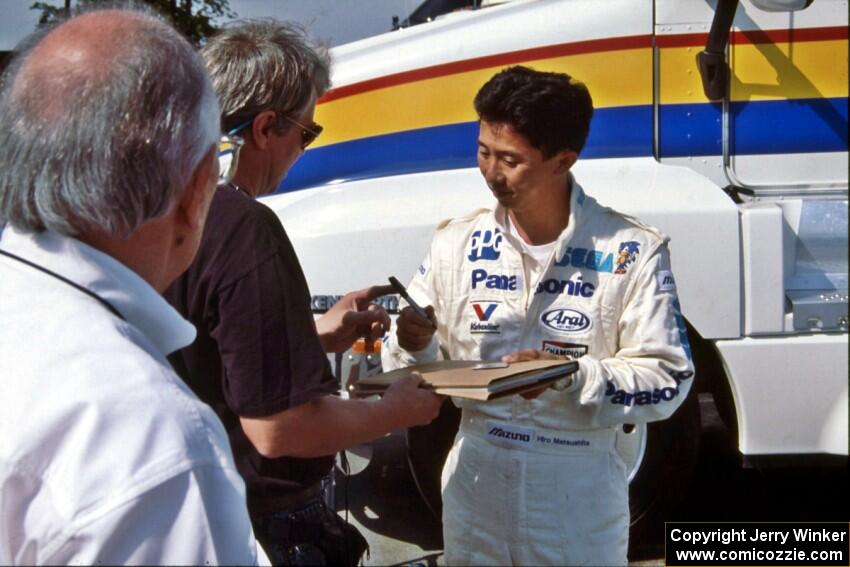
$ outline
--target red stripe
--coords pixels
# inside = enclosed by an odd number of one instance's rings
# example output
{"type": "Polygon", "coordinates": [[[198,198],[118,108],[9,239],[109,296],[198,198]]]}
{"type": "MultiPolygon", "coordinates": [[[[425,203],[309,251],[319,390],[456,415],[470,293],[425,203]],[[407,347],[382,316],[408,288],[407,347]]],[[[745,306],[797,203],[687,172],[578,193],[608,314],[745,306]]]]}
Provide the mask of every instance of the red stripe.
{"type": "MultiPolygon", "coordinates": [[[[767,43],[781,43],[837,40],[848,39],[848,26],[837,26],[835,27],[791,29],[735,31],[731,35],[731,43],[737,45],[767,43]]],[[[705,46],[709,34],[701,33],[689,34],[665,35],[656,36],[656,45],[661,48],[674,47],[705,46]]]]}
{"type": "MultiPolygon", "coordinates": [[[[653,35],[619,37],[560,44],[522,50],[487,56],[427,67],[380,77],[330,90],[318,102],[323,103],[374,90],[432,78],[476,70],[483,68],[516,64],[531,60],[589,53],[648,47],[652,45],[653,35]]],[[[848,26],[835,27],[771,30],[735,31],[731,36],[732,43],[738,45],[744,44],[773,43],[837,40],[848,38],[848,26]]],[[[702,33],[689,34],[663,35],[655,36],[656,45],[661,48],[672,47],[704,46],[709,35],[702,33]]]]}
{"type": "MultiPolygon", "coordinates": [[[[322,103],[374,90],[485,68],[510,65],[532,60],[571,55],[647,47],[651,47],[653,37],[648,34],[559,44],[515,51],[416,69],[363,81],[328,91],[318,102],[322,103]]],[[[737,31],[732,33],[732,44],[737,45],[763,43],[780,43],[847,39],[847,25],[824,28],[806,28],[798,29],[737,31]]],[[[654,36],[657,47],[677,47],[704,46],[709,34],[704,33],[683,34],[654,36]]]]}
{"type": "Polygon", "coordinates": [[[522,50],[487,56],[422,68],[381,77],[337,88],[326,93],[318,102],[322,103],[377,89],[448,75],[477,70],[483,68],[516,64],[531,60],[566,56],[578,54],[648,47],[652,45],[652,35],[619,37],[561,44],[522,50]]]}
{"type": "Polygon", "coordinates": [[[473,303],[473,308],[476,314],[479,321],[484,321],[484,313],[479,304],[475,303],[473,303]]]}

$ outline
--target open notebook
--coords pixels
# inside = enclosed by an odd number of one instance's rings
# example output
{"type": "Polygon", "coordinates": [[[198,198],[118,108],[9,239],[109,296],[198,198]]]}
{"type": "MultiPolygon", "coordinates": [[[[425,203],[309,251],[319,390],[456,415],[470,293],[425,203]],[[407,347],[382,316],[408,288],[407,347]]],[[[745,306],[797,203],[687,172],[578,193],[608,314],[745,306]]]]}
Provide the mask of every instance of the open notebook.
{"type": "Polygon", "coordinates": [[[432,389],[439,394],[485,401],[509,395],[517,394],[549,384],[576,371],[578,367],[578,361],[550,360],[536,360],[515,363],[508,365],[498,362],[474,361],[441,361],[416,365],[365,378],[348,388],[352,397],[365,397],[381,393],[394,381],[414,371],[419,372],[425,380],[425,386],[432,389]]]}

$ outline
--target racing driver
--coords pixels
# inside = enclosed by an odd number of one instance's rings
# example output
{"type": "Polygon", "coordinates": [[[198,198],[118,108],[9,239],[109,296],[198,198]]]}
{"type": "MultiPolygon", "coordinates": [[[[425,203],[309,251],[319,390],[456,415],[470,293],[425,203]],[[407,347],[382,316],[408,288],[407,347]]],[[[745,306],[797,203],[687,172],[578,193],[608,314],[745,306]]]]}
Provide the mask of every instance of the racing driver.
{"type": "Polygon", "coordinates": [[[587,139],[593,107],[587,87],[565,74],[540,72],[515,65],[496,74],[477,93],[474,104],[479,118],[478,165],[498,205],[439,225],[427,256],[409,286],[410,297],[427,307],[429,321],[404,307],[383,356],[385,370],[443,358],[515,361],[542,358],[578,358],[580,370],[545,389],[488,402],[453,399],[462,409],[461,425],[442,473],[445,556],[446,564],[583,565],[626,565],[629,519],[627,472],[613,445],[617,426],[667,419],[691,389],[693,369],[684,322],[680,314],[665,234],[600,204],[583,191],[570,172],[587,139]]]}

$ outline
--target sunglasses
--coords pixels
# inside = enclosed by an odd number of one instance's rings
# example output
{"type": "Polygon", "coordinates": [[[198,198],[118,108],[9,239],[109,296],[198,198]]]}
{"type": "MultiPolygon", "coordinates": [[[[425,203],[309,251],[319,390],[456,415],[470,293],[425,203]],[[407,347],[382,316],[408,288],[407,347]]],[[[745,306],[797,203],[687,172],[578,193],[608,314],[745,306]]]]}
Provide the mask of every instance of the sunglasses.
{"type": "MultiPolygon", "coordinates": [[[[312,122],[310,126],[306,126],[286,115],[282,115],[285,120],[297,126],[301,129],[300,132],[301,142],[300,146],[302,150],[306,150],[319,136],[323,131],[323,127],[316,122],[312,122]]],[[[232,135],[252,124],[254,118],[251,118],[229,131],[228,134],[232,135]]]]}
{"type": "Polygon", "coordinates": [[[300,137],[301,135],[301,149],[304,150],[316,140],[323,130],[322,126],[314,122],[308,127],[283,114],[283,118],[293,124],[301,128],[300,137]]]}
{"type": "Polygon", "coordinates": [[[244,139],[234,134],[235,130],[232,131],[226,135],[222,135],[218,143],[218,151],[219,171],[218,186],[225,185],[230,183],[235,175],[238,165],[238,160],[240,151],[244,144],[244,139]]]}

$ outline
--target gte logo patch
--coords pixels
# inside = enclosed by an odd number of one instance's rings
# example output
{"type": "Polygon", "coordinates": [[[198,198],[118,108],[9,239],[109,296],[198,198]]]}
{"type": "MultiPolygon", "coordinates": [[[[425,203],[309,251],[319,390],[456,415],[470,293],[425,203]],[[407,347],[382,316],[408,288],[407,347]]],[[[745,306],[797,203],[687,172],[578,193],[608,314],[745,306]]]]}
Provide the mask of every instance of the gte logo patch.
{"type": "Polygon", "coordinates": [[[474,269],[471,275],[471,285],[472,289],[476,289],[480,286],[489,289],[494,289],[508,291],[516,291],[518,287],[518,279],[516,275],[509,276],[498,274],[489,274],[485,269],[474,269]]]}
{"type": "Polygon", "coordinates": [[[470,251],[467,257],[470,261],[474,262],[480,260],[495,260],[499,258],[500,254],[500,246],[503,238],[500,229],[496,228],[493,230],[478,230],[473,232],[470,242],[470,251]]]}
{"type": "Polygon", "coordinates": [[[473,309],[479,321],[488,321],[497,307],[498,303],[472,303],[473,309]]]}
{"type": "Polygon", "coordinates": [[[555,309],[543,313],[541,317],[541,322],[549,328],[562,333],[577,333],[589,330],[592,326],[592,322],[589,316],[582,312],[576,309],[555,309]]]}
{"type": "Polygon", "coordinates": [[[588,352],[588,346],[580,344],[555,341],[543,341],[541,350],[560,356],[569,356],[575,359],[580,358],[588,352]]]}

